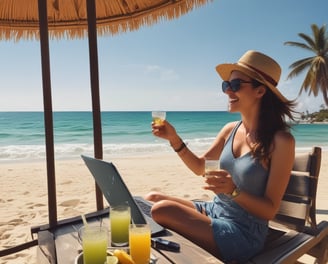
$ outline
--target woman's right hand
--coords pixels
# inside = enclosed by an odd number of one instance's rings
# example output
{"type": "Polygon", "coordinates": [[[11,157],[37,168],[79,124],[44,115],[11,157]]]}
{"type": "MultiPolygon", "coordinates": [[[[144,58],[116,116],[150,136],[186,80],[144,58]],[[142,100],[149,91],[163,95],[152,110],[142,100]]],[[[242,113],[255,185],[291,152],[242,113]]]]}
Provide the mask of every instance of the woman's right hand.
{"type": "Polygon", "coordinates": [[[158,125],[153,122],[152,123],[152,134],[156,136],[167,140],[170,141],[170,142],[175,140],[175,138],[179,138],[177,134],[175,129],[168,121],[164,120],[161,125],[158,125]]]}

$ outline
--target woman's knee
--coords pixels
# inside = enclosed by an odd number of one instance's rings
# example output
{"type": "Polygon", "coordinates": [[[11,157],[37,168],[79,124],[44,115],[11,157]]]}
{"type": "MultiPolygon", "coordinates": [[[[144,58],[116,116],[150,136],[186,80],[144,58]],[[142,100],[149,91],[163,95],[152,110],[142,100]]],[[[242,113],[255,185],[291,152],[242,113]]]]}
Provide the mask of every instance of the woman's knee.
{"type": "Polygon", "coordinates": [[[154,191],[151,192],[149,192],[144,198],[149,201],[156,202],[160,201],[164,199],[166,198],[164,197],[168,197],[162,193],[154,191]]]}
{"type": "Polygon", "coordinates": [[[162,222],[166,220],[171,219],[176,213],[177,205],[175,202],[168,200],[161,200],[157,202],[152,206],[151,212],[153,219],[157,221],[162,222]]]}

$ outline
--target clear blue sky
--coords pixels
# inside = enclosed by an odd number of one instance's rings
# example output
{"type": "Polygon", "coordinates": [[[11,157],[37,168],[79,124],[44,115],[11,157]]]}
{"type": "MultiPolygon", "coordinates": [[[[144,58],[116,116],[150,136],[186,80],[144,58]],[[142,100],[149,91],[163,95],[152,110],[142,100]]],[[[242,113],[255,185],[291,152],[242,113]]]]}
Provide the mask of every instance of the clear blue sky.
{"type": "MultiPolygon", "coordinates": [[[[100,78],[101,110],[150,110],[154,109],[175,110],[226,110],[227,98],[221,91],[221,80],[214,69],[217,64],[225,62],[235,62],[246,50],[253,49],[266,53],[274,58],[281,64],[283,73],[278,87],[287,98],[296,99],[303,77],[286,81],[290,64],[299,59],[311,55],[303,50],[293,47],[282,45],[286,41],[304,41],[298,37],[298,33],[312,34],[310,25],[314,23],[320,26],[327,23],[328,0],[276,0],[272,1],[254,0],[216,0],[208,5],[196,9],[192,12],[175,20],[167,21],[133,32],[98,38],[98,47],[100,78]]],[[[43,111],[40,52],[39,41],[21,41],[17,43],[0,41],[0,62],[1,82],[0,111],[43,111]]],[[[75,110],[91,110],[88,46],[87,40],[51,40],[50,46],[53,107],[54,111],[75,110]]],[[[321,93],[317,98],[303,94],[299,99],[298,110],[311,112],[319,109],[323,101],[321,93]]]]}

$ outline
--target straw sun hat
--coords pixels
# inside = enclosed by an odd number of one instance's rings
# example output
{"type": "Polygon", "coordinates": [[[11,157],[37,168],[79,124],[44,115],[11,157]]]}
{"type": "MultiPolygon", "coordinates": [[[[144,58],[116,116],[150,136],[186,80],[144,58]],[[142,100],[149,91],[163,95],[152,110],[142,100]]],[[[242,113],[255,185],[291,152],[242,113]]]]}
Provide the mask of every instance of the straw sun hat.
{"type": "Polygon", "coordinates": [[[280,92],[277,88],[281,73],[281,69],[278,63],[274,60],[266,55],[256,51],[250,50],[245,53],[239,60],[237,63],[226,63],[217,65],[216,69],[219,74],[224,81],[228,81],[230,77],[232,71],[239,71],[245,74],[251,78],[256,80],[268,87],[281,101],[286,102],[288,101],[280,92]]]}

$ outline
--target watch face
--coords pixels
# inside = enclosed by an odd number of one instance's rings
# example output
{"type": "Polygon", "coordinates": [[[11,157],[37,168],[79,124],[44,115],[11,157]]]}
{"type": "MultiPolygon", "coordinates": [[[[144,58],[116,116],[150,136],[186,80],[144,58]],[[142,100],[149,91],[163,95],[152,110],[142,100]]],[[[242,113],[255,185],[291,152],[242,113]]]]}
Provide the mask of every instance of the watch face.
{"type": "Polygon", "coordinates": [[[226,194],[224,195],[231,199],[235,198],[236,197],[240,194],[241,190],[237,187],[238,188],[235,188],[231,194],[226,194]]]}
{"type": "Polygon", "coordinates": [[[240,193],[240,189],[238,188],[237,188],[232,192],[231,197],[233,198],[237,197],[240,193]]]}

